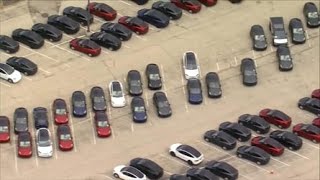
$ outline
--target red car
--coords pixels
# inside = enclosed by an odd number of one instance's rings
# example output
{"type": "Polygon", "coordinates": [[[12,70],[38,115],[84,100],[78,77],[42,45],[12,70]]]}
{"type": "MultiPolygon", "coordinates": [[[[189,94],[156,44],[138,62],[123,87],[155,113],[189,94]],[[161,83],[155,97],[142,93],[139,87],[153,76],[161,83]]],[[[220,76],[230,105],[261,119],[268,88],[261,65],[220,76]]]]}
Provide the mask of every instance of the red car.
{"type": "Polygon", "coordinates": [[[110,6],[104,3],[101,3],[93,2],[89,4],[87,8],[91,14],[95,15],[101,18],[102,18],[107,21],[111,21],[115,19],[117,15],[116,9],[115,11],[111,6],[110,6]]]}
{"type": "Polygon", "coordinates": [[[311,98],[315,98],[320,99],[320,89],[317,89],[313,91],[311,96],[313,97],[311,98]]]}
{"type": "Polygon", "coordinates": [[[9,142],[10,140],[10,125],[9,118],[5,116],[0,116],[0,143],[2,143],[9,142]]]}
{"type": "Polygon", "coordinates": [[[320,128],[319,128],[315,126],[310,124],[305,124],[301,123],[296,125],[293,127],[293,133],[294,133],[299,136],[303,137],[312,141],[315,143],[319,143],[320,141],[320,128]]]}
{"type": "Polygon", "coordinates": [[[18,156],[20,157],[27,158],[32,156],[32,138],[29,132],[21,132],[18,134],[17,143],[17,148],[18,156]]]}
{"type": "Polygon", "coordinates": [[[67,105],[65,101],[66,100],[60,99],[55,99],[53,103],[53,107],[52,108],[54,120],[56,124],[64,124],[68,123],[68,112],[67,105]]]}
{"type": "Polygon", "coordinates": [[[218,0],[198,0],[198,1],[208,7],[216,5],[217,1],[218,0]]]}
{"type": "Polygon", "coordinates": [[[58,138],[59,149],[63,151],[67,151],[72,150],[74,145],[73,140],[72,134],[70,128],[68,124],[61,124],[63,125],[59,125],[57,129],[57,140],[58,138]]]}
{"type": "Polygon", "coordinates": [[[93,41],[92,41],[88,39],[83,39],[77,38],[70,41],[70,48],[86,54],[91,57],[94,56],[98,56],[101,52],[101,47],[93,41]]]}
{"type": "Polygon", "coordinates": [[[107,137],[111,135],[111,130],[110,125],[108,121],[108,118],[105,112],[101,111],[97,111],[95,114],[94,118],[95,120],[96,129],[98,137],[107,137]]]}
{"type": "Polygon", "coordinates": [[[317,126],[319,129],[320,127],[320,117],[317,118],[316,118],[312,121],[312,125],[317,126]]]}
{"type": "Polygon", "coordinates": [[[281,111],[277,110],[273,109],[275,110],[268,109],[264,109],[259,112],[259,116],[263,118],[268,122],[277,126],[281,129],[290,127],[292,121],[290,117],[281,111]]]}
{"type": "Polygon", "coordinates": [[[148,24],[139,18],[138,17],[122,16],[118,21],[118,23],[123,25],[130,29],[132,31],[136,33],[137,34],[145,34],[147,33],[149,28],[148,24]]]}
{"type": "Polygon", "coordinates": [[[273,156],[279,156],[283,154],[284,150],[284,146],[277,141],[273,139],[268,137],[258,136],[256,137],[255,137],[251,140],[251,144],[252,146],[256,146],[264,150],[268,153],[273,156]]]}
{"type": "Polygon", "coordinates": [[[201,3],[200,5],[199,1],[195,0],[172,0],[170,1],[178,7],[182,9],[186,10],[191,13],[196,13],[200,11],[201,9],[201,3]]]}

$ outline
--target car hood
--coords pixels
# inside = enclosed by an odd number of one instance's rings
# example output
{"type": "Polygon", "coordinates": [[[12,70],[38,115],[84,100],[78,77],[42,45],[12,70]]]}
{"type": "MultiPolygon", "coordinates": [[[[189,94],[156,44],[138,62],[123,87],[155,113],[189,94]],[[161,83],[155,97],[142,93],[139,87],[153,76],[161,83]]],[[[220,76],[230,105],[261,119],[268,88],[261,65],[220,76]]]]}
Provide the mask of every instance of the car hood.
{"type": "Polygon", "coordinates": [[[67,121],[68,119],[67,115],[56,115],[55,117],[55,121],[62,123],[67,121]]]}
{"type": "Polygon", "coordinates": [[[289,69],[293,67],[293,65],[292,61],[280,61],[280,67],[285,69],[289,69]]]}
{"type": "Polygon", "coordinates": [[[52,146],[48,146],[42,147],[43,146],[38,146],[37,148],[39,152],[44,153],[49,153],[53,151],[53,147],[52,146]]]}
{"type": "Polygon", "coordinates": [[[15,82],[17,82],[21,80],[22,76],[20,72],[16,70],[15,69],[13,73],[9,75],[11,79],[15,82]]]}
{"type": "Polygon", "coordinates": [[[257,77],[254,75],[250,75],[252,76],[244,76],[244,81],[247,83],[253,83],[257,82],[257,77]]]}
{"type": "Polygon", "coordinates": [[[134,119],[138,120],[142,120],[141,121],[146,119],[147,118],[147,114],[144,112],[134,112],[134,119]]]}
{"type": "Polygon", "coordinates": [[[217,96],[222,94],[222,92],[220,88],[210,88],[208,92],[210,96],[211,95],[217,96]]]}
{"type": "Polygon", "coordinates": [[[159,109],[159,114],[162,115],[167,115],[172,113],[172,111],[170,107],[163,107],[159,109]]]}
{"type": "Polygon", "coordinates": [[[73,146],[73,141],[71,140],[61,140],[59,143],[60,148],[72,148],[73,146]]]}
{"type": "Polygon", "coordinates": [[[97,127],[97,130],[98,134],[103,135],[108,135],[112,132],[111,131],[110,127],[97,127]]]}
{"type": "Polygon", "coordinates": [[[9,133],[0,133],[0,141],[5,141],[10,139],[10,137],[9,133]]]}
{"type": "Polygon", "coordinates": [[[112,97],[112,103],[115,104],[125,104],[125,98],[123,97],[112,97]]]}
{"type": "Polygon", "coordinates": [[[190,101],[202,101],[202,94],[194,94],[190,93],[189,98],[190,101]]]}
{"type": "Polygon", "coordinates": [[[141,86],[130,86],[130,93],[137,94],[142,93],[142,89],[141,86]]]}
{"type": "Polygon", "coordinates": [[[30,154],[31,156],[32,152],[32,148],[30,147],[21,147],[18,149],[18,153],[21,155],[29,155],[30,154]]]}

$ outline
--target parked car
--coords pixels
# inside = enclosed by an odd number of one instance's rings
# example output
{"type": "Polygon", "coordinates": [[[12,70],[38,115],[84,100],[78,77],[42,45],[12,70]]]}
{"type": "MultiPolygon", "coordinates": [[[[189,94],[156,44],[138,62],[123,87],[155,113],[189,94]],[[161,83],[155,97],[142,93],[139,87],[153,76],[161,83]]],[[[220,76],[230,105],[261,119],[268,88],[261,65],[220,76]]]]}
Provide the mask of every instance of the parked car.
{"type": "Polygon", "coordinates": [[[47,39],[52,42],[56,42],[61,40],[62,38],[62,32],[60,30],[53,26],[49,24],[37,23],[32,26],[32,31],[33,31],[39,34],[42,38],[47,39]]]}
{"type": "Polygon", "coordinates": [[[238,179],[239,173],[237,169],[228,163],[221,161],[212,160],[207,163],[206,164],[205,169],[209,170],[211,172],[217,176],[221,177],[221,178],[230,180],[234,180],[238,179]]]}
{"type": "Polygon", "coordinates": [[[39,157],[52,157],[53,153],[53,148],[52,143],[53,145],[51,138],[51,134],[48,128],[38,128],[36,132],[36,143],[37,153],[39,157]]]}
{"type": "Polygon", "coordinates": [[[242,74],[243,80],[242,80],[244,85],[249,86],[255,86],[257,84],[258,80],[257,76],[256,65],[253,59],[249,58],[244,58],[241,62],[241,64],[240,69],[242,74]]]}
{"type": "Polygon", "coordinates": [[[22,132],[18,134],[17,141],[17,153],[18,157],[27,158],[32,156],[33,152],[32,143],[32,139],[31,135],[27,130],[26,132],[22,132]]]}
{"type": "Polygon", "coordinates": [[[162,81],[160,72],[159,68],[157,64],[151,63],[146,66],[146,73],[148,84],[148,88],[152,90],[157,90],[162,88],[162,81]]]}
{"type": "Polygon", "coordinates": [[[169,152],[171,156],[180,158],[181,159],[187,162],[188,162],[189,165],[197,165],[201,163],[204,159],[204,158],[203,154],[193,147],[185,144],[175,143],[177,144],[172,144],[169,149],[169,152]]]}
{"type": "Polygon", "coordinates": [[[201,104],[203,100],[201,84],[200,80],[196,78],[189,78],[187,82],[187,86],[188,98],[189,103],[194,104],[201,104]]]}
{"type": "Polygon", "coordinates": [[[236,152],[236,153],[239,158],[243,158],[248,160],[254,162],[259,165],[267,165],[270,160],[270,156],[267,152],[260,148],[255,146],[250,146],[244,145],[239,147],[238,148],[236,152]]]}
{"type": "Polygon", "coordinates": [[[198,60],[196,53],[192,51],[188,51],[184,53],[183,56],[182,61],[183,59],[183,64],[184,74],[186,79],[193,78],[200,78],[200,66],[197,64],[199,63],[198,60]]]}
{"type": "Polygon", "coordinates": [[[301,44],[305,43],[306,39],[305,31],[301,19],[297,18],[292,18],[289,23],[289,30],[291,34],[291,37],[292,43],[297,44],[301,44]]]}
{"type": "Polygon", "coordinates": [[[63,125],[58,125],[57,130],[57,136],[59,147],[60,150],[64,151],[68,151],[72,150],[74,146],[73,139],[72,135],[71,130],[68,124],[61,124],[63,125]]]}
{"type": "Polygon", "coordinates": [[[303,144],[302,139],[298,137],[298,136],[293,133],[286,131],[278,130],[274,130],[276,131],[272,131],[269,135],[269,137],[274,139],[280,143],[284,146],[291,150],[297,150],[301,148],[303,144]]]}
{"type": "Polygon", "coordinates": [[[320,99],[320,89],[316,89],[312,91],[311,97],[314,98],[320,99]]]}
{"type": "Polygon", "coordinates": [[[133,119],[133,121],[138,123],[142,123],[147,121],[147,111],[145,105],[144,99],[140,97],[133,97],[131,103],[131,108],[133,119]]]}
{"type": "Polygon", "coordinates": [[[12,38],[16,41],[20,42],[20,43],[24,44],[32,49],[37,49],[41,48],[44,44],[44,39],[38,34],[33,31],[25,29],[19,28],[12,32],[12,38]]]}
{"type": "Polygon", "coordinates": [[[149,1],[147,0],[130,0],[134,2],[138,5],[143,5],[147,3],[149,1]]]}
{"type": "Polygon", "coordinates": [[[279,110],[275,109],[271,109],[265,108],[267,109],[263,109],[259,112],[259,116],[261,117],[271,124],[272,124],[280,128],[281,129],[285,129],[290,127],[292,121],[291,117],[286,114],[283,112],[279,110]]]}
{"type": "Polygon", "coordinates": [[[48,19],[47,23],[57,28],[67,34],[73,34],[77,33],[80,29],[80,24],[72,19],[66,16],[60,15],[52,15],[48,17],[48,19]]]}
{"type": "Polygon", "coordinates": [[[210,7],[216,5],[217,1],[218,0],[198,0],[199,2],[208,7],[210,7]]]}
{"type": "Polygon", "coordinates": [[[204,135],[204,140],[208,142],[212,143],[218,146],[219,146],[225,150],[230,150],[235,148],[237,143],[236,144],[236,139],[227,133],[223,131],[211,130],[207,131],[206,131],[204,135]]]}
{"type": "Polygon", "coordinates": [[[219,180],[219,177],[215,175],[208,170],[204,168],[192,168],[188,170],[186,176],[193,180],[219,180]]]}
{"type": "Polygon", "coordinates": [[[82,25],[87,25],[93,23],[93,19],[94,19],[92,15],[86,10],[82,8],[78,7],[69,6],[69,7],[64,8],[63,13],[63,15],[67,16],[76,21],[82,25]]]}
{"type": "Polygon", "coordinates": [[[107,21],[111,21],[115,19],[117,15],[117,11],[110,6],[104,3],[92,2],[87,6],[87,11],[88,9],[90,13],[99,17],[102,18],[107,21]]]}
{"type": "Polygon", "coordinates": [[[208,72],[206,75],[205,79],[207,88],[208,97],[213,98],[217,98],[221,97],[222,93],[221,85],[219,75],[215,72],[208,72]]]}
{"type": "Polygon", "coordinates": [[[76,91],[72,93],[72,99],[71,97],[73,115],[76,117],[85,117],[87,114],[87,107],[86,98],[85,94],[81,91],[76,91]]]}
{"type": "Polygon", "coordinates": [[[232,4],[239,3],[243,0],[229,0],[229,2],[234,3],[232,4]]]}
{"type": "Polygon", "coordinates": [[[251,145],[254,146],[256,146],[264,150],[268,153],[273,156],[279,156],[283,154],[284,150],[284,146],[281,144],[276,140],[272,138],[260,136],[256,136],[258,137],[254,137],[251,141],[251,145]]]}
{"type": "Polygon", "coordinates": [[[4,116],[0,116],[0,143],[2,143],[9,142],[10,140],[10,122],[8,117],[4,116]]]}
{"type": "Polygon", "coordinates": [[[109,90],[111,101],[112,108],[113,107],[124,107],[126,105],[126,101],[125,96],[123,91],[123,87],[121,82],[116,80],[115,80],[109,83],[109,90]]]}
{"type": "Polygon", "coordinates": [[[289,71],[293,69],[293,62],[289,47],[285,45],[279,45],[276,52],[279,64],[279,70],[282,71],[289,71]]]}
{"type": "Polygon", "coordinates": [[[24,132],[28,132],[29,131],[28,122],[29,122],[27,109],[22,107],[20,107],[15,109],[13,117],[14,123],[14,132],[17,134],[24,132]]]}
{"type": "Polygon", "coordinates": [[[33,109],[33,115],[35,127],[35,129],[46,128],[50,127],[49,126],[48,117],[48,112],[46,108],[42,107],[37,107],[33,109]]]}
{"type": "Polygon", "coordinates": [[[9,82],[10,83],[16,83],[20,81],[22,77],[21,73],[9,65],[2,63],[0,63],[0,78],[5,80],[9,82]]]}
{"type": "Polygon", "coordinates": [[[315,28],[320,26],[320,16],[318,10],[318,9],[315,3],[311,2],[306,2],[303,9],[303,13],[306,19],[307,25],[307,27],[311,28],[315,28]]]}
{"type": "Polygon", "coordinates": [[[94,118],[95,120],[96,130],[98,137],[109,137],[111,134],[111,129],[106,112],[100,111],[96,111],[95,114],[94,118]]]}
{"type": "Polygon", "coordinates": [[[307,124],[299,123],[293,127],[293,133],[306,139],[308,139],[314,142],[315,143],[319,143],[320,141],[320,128],[311,124],[307,124]]]}
{"type": "Polygon", "coordinates": [[[117,37],[111,34],[103,32],[96,32],[90,35],[90,40],[93,41],[99,45],[108,49],[112,51],[115,51],[121,48],[122,44],[121,40],[117,37]]]}
{"type": "Polygon", "coordinates": [[[170,117],[172,115],[172,111],[171,106],[167,98],[166,94],[160,91],[158,91],[153,94],[153,102],[156,108],[158,116],[161,117],[170,117]]]}
{"type": "Polygon", "coordinates": [[[264,119],[259,116],[256,115],[244,114],[238,118],[238,123],[254,131],[259,134],[264,134],[269,132],[270,128],[270,124],[264,119]]]}
{"type": "Polygon", "coordinates": [[[69,44],[71,49],[74,50],[84,53],[91,57],[96,56],[98,56],[101,52],[101,47],[93,41],[89,39],[85,39],[78,38],[71,40],[69,44]]]}
{"type": "Polygon", "coordinates": [[[130,95],[133,96],[138,96],[142,95],[143,92],[142,83],[140,72],[136,70],[130,70],[127,75],[128,90],[130,95]]]}
{"type": "Polygon", "coordinates": [[[171,175],[169,180],[190,180],[190,178],[185,175],[175,174],[173,174],[171,175]]]}
{"type": "Polygon", "coordinates": [[[186,10],[190,13],[198,13],[201,9],[201,5],[199,1],[195,0],[171,0],[170,2],[174,3],[176,6],[182,9],[186,10]]]}
{"type": "Polygon", "coordinates": [[[174,4],[170,2],[159,1],[152,3],[152,9],[158,10],[159,11],[168,16],[170,19],[175,20],[180,19],[182,15],[182,10],[179,8],[174,4]]]}
{"type": "Polygon", "coordinates": [[[284,22],[283,17],[270,17],[269,28],[272,34],[273,40],[273,45],[276,46],[283,44],[286,45],[288,42],[287,38],[287,34],[285,30],[284,22]]]}
{"type": "Polygon", "coordinates": [[[300,99],[298,103],[298,106],[300,109],[308,111],[318,116],[320,116],[320,99],[313,98],[307,97],[303,97],[305,98],[300,99]]]}
{"type": "Polygon", "coordinates": [[[129,16],[124,16],[120,18],[119,17],[118,23],[123,25],[132,31],[139,35],[145,34],[147,33],[149,29],[149,25],[144,21],[141,19],[137,17],[129,16]]]}
{"type": "Polygon", "coordinates": [[[248,141],[251,137],[251,131],[247,128],[246,127],[241,125],[239,123],[225,122],[224,122],[219,125],[219,131],[223,131],[227,133],[235,138],[241,142],[243,142],[248,141]]]}
{"type": "Polygon", "coordinates": [[[317,126],[319,129],[320,127],[320,117],[317,118],[316,118],[312,121],[312,125],[317,126]]]}
{"type": "Polygon", "coordinates": [[[142,9],[138,11],[137,16],[137,17],[150,24],[158,28],[164,28],[168,26],[169,24],[170,18],[164,14],[160,11],[153,9],[142,9]]]}
{"type": "Polygon", "coordinates": [[[12,56],[6,60],[6,64],[10,65],[12,67],[16,70],[26,75],[33,75],[37,73],[38,68],[36,64],[30,60],[26,58],[22,57],[12,56]]]}
{"type": "Polygon", "coordinates": [[[258,51],[262,51],[266,49],[268,44],[267,43],[267,42],[264,30],[262,26],[260,25],[253,25],[251,28],[250,32],[250,36],[252,41],[253,47],[254,50],[258,51]]]}
{"type": "Polygon", "coordinates": [[[113,170],[113,175],[115,178],[119,178],[125,180],[147,180],[147,178],[145,174],[144,174],[139,170],[131,166],[119,165],[120,166],[116,166],[113,170]]]}
{"type": "Polygon", "coordinates": [[[90,95],[92,106],[93,111],[106,111],[107,107],[105,93],[102,87],[96,86],[95,86],[91,88],[90,95]]]}
{"type": "Polygon", "coordinates": [[[162,177],[164,172],[162,167],[153,161],[149,159],[143,158],[135,158],[130,161],[130,166],[137,168],[139,170],[147,176],[147,178],[152,179],[158,179],[162,177]]]}
{"type": "Polygon", "coordinates": [[[104,23],[101,27],[101,31],[112,34],[113,35],[120,39],[122,41],[128,41],[132,36],[132,31],[125,26],[121,24],[117,23],[106,22],[108,23],[104,23]]]}
{"type": "Polygon", "coordinates": [[[0,35],[0,49],[4,50],[7,53],[11,53],[9,54],[17,52],[20,48],[19,43],[10,37],[5,35],[0,35]]]}
{"type": "Polygon", "coordinates": [[[55,124],[67,124],[69,120],[69,114],[67,105],[64,99],[58,98],[53,101],[52,108],[53,116],[55,124]]]}

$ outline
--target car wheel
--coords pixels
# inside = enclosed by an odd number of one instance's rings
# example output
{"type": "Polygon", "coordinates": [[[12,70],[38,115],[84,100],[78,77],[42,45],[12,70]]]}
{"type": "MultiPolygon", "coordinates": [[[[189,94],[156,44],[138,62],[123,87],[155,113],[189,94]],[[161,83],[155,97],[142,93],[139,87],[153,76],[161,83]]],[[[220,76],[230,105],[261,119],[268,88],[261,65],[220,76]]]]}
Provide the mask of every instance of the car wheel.
{"type": "Polygon", "coordinates": [[[72,46],[69,47],[73,50],[76,49],[72,46]]]}
{"type": "Polygon", "coordinates": [[[229,178],[225,177],[224,180],[229,180],[229,178]]]}
{"type": "Polygon", "coordinates": [[[114,47],[112,47],[107,48],[111,51],[115,50],[112,48],[114,47]]]}
{"type": "Polygon", "coordinates": [[[242,138],[238,138],[239,141],[242,141],[242,138]]]}
{"type": "Polygon", "coordinates": [[[86,54],[90,57],[92,57],[92,54],[88,53],[90,54],[86,54]]]}
{"type": "Polygon", "coordinates": [[[288,147],[289,150],[293,150],[293,147],[288,147]]]}
{"type": "Polygon", "coordinates": [[[27,77],[29,75],[28,72],[24,72],[24,73],[27,77]]]}
{"type": "Polygon", "coordinates": [[[261,165],[261,162],[259,161],[257,161],[256,164],[261,165]]]}
{"type": "Polygon", "coordinates": [[[238,157],[241,158],[242,158],[242,155],[241,154],[237,154],[238,157]]]}
{"type": "Polygon", "coordinates": [[[189,160],[188,163],[191,167],[192,166],[194,165],[192,161],[189,160]]]}
{"type": "Polygon", "coordinates": [[[112,175],[116,178],[119,178],[119,175],[116,173],[115,173],[112,175]]]}
{"type": "Polygon", "coordinates": [[[297,106],[301,109],[303,109],[303,106],[301,105],[297,106]]]}
{"type": "Polygon", "coordinates": [[[79,23],[83,26],[85,26],[85,23],[83,22],[79,23]]]}
{"type": "Polygon", "coordinates": [[[173,158],[174,157],[176,156],[174,152],[172,151],[171,150],[170,154],[173,158]]]}
{"type": "Polygon", "coordinates": [[[12,53],[8,50],[5,50],[5,52],[9,54],[10,53],[12,53]]]}
{"type": "Polygon", "coordinates": [[[49,41],[53,42],[54,41],[51,37],[49,40],[49,41]]]}
{"type": "Polygon", "coordinates": [[[226,150],[228,149],[224,146],[223,145],[222,149],[226,150]]]}
{"type": "Polygon", "coordinates": [[[259,134],[261,134],[261,132],[259,130],[255,131],[259,134]]]}
{"type": "Polygon", "coordinates": [[[187,12],[192,13],[192,10],[190,10],[187,12]]]}
{"type": "Polygon", "coordinates": [[[206,142],[209,142],[210,140],[208,138],[204,138],[206,142]]]}
{"type": "Polygon", "coordinates": [[[11,79],[6,80],[10,83],[13,83],[13,80],[11,79]]]}
{"type": "Polygon", "coordinates": [[[312,142],[314,143],[318,143],[316,139],[313,139],[312,142]]]}
{"type": "Polygon", "coordinates": [[[122,37],[118,38],[122,41],[123,41],[123,38],[122,37]]]}
{"type": "Polygon", "coordinates": [[[280,125],[277,126],[281,129],[282,129],[284,128],[280,125]]]}
{"type": "Polygon", "coordinates": [[[138,35],[141,33],[138,31],[134,32],[138,35]]]}
{"type": "Polygon", "coordinates": [[[298,136],[298,133],[296,132],[293,133],[298,136]]]}
{"type": "Polygon", "coordinates": [[[243,125],[243,123],[241,122],[238,123],[241,125],[243,125]]]}

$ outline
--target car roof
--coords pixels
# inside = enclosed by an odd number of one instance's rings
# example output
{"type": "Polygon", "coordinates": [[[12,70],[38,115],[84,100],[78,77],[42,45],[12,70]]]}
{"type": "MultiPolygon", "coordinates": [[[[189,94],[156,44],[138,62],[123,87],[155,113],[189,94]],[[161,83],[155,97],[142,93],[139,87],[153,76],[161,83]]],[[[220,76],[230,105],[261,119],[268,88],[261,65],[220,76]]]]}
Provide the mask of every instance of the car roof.
{"type": "Polygon", "coordinates": [[[133,97],[132,100],[132,105],[135,106],[144,106],[145,104],[143,98],[139,97],[133,97]]]}
{"type": "Polygon", "coordinates": [[[102,111],[97,111],[95,114],[97,122],[98,121],[107,121],[108,119],[108,117],[106,113],[102,111]]]}
{"type": "Polygon", "coordinates": [[[143,175],[139,170],[135,168],[130,166],[127,166],[123,168],[122,167],[121,171],[126,171],[131,173],[135,175],[139,178],[143,178],[144,177],[144,173],[143,175]]]}
{"type": "Polygon", "coordinates": [[[154,74],[159,73],[159,66],[157,64],[151,63],[153,64],[149,64],[148,63],[147,68],[148,73],[154,74]]]}
{"type": "Polygon", "coordinates": [[[18,140],[23,141],[31,141],[31,139],[32,141],[31,136],[29,132],[20,132],[18,135],[18,140]]]}
{"type": "Polygon", "coordinates": [[[3,126],[9,126],[9,121],[8,117],[4,116],[0,116],[0,125],[3,126]]]}
{"type": "Polygon", "coordinates": [[[121,85],[119,81],[113,81],[112,83],[112,87],[114,91],[122,91],[121,85]]]}
{"type": "Polygon", "coordinates": [[[201,88],[201,83],[199,79],[195,78],[191,78],[187,80],[189,81],[187,83],[189,88],[201,88]]]}
{"type": "Polygon", "coordinates": [[[59,125],[57,131],[61,134],[70,134],[70,127],[66,124],[61,124],[63,125],[59,125]]]}
{"type": "Polygon", "coordinates": [[[154,95],[155,96],[156,96],[158,100],[163,101],[167,101],[167,98],[164,92],[158,91],[159,92],[155,92],[154,95]]]}
{"type": "Polygon", "coordinates": [[[79,99],[82,98],[80,99],[85,98],[85,96],[84,92],[80,91],[75,91],[74,93],[73,91],[72,98],[73,99],[79,99]]]}
{"type": "Polygon", "coordinates": [[[145,166],[146,166],[155,171],[161,171],[162,169],[161,167],[154,162],[148,159],[143,158],[137,163],[142,165],[145,166]]]}
{"type": "Polygon", "coordinates": [[[55,103],[56,108],[66,108],[66,104],[65,100],[59,98],[54,100],[54,105],[55,103]]]}
{"type": "Polygon", "coordinates": [[[7,72],[10,71],[14,70],[14,68],[9,65],[2,63],[0,63],[0,69],[1,69],[7,72]]]}
{"type": "Polygon", "coordinates": [[[128,73],[128,77],[129,75],[131,79],[133,79],[137,80],[141,79],[141,76],[139,71],[135,70],[130,70],[128,73]]]}
{"type": "Polygon", "coordinates": [[[181,145],[176,149],[182,150],[188,152],[197,157],[201,156],[201,153],[199,151],[192,147],[188,145],[181,145]]]}

